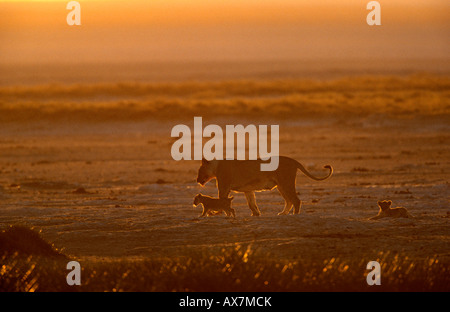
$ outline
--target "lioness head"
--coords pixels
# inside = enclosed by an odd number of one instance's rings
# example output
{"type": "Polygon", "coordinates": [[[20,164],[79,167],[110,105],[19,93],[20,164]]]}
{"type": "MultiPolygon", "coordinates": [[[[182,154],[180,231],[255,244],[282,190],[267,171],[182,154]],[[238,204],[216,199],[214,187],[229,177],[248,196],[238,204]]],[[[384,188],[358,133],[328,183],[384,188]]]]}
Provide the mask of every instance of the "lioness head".
{"type": "Polygon", "coordinates": [[[384,211],[390,209],[390,207],[392,203],[392,201],[390,200],[386,201],[386,200],[382,201],[379,201],[377,202],[381,210],[384,211]]]}
{"type": "Polygon", "coordinates": [[[198,171],[197,182],[198,183],[202,186],[203,186],[209,181],[214,178],[215,178],[214,170],[213,161],[207,161],[206,159],[202,159],[202,164],[198,171]]]}

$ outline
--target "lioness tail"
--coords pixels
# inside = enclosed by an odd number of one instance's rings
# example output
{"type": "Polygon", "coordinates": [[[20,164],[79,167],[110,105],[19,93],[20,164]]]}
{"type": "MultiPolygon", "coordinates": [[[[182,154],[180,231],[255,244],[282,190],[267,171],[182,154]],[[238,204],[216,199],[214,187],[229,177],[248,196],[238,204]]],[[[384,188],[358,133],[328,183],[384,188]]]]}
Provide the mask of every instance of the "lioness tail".
{"type": "Polygon", "coordinates": [[[307,171],[302,164],[297,161],[297,168],[301,170],[305,175],[314,180],[319,181],[325,180],[329,178],[332,174],[333,173],[333,169],[331,165],[325,165],[324,168],[329,169],[329,173],[327,176],[320,178],[318,178],[314,176],[307,171]]]}

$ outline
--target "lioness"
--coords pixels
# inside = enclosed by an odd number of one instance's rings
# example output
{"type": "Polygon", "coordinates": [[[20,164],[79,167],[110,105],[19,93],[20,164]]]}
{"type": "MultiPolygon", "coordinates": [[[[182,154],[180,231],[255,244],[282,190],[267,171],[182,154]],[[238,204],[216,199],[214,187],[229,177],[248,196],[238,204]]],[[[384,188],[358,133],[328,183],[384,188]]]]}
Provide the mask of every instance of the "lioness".
{"type": "Polygon", "coordinates": [[[231,216],[235,217],[235,210],[231,206],[231,202],[234,197],[230,197],[225,199],[214,198],[201,194],[197,194],[194,199],[193,205],[197,207],[200,203],[203,206],[202,217],[207,215],[214,215],[222,212],[223,210],[227,216],[231,216]]]}
{"type": "Polygon", "coordinates": [[[412,217],[404,207],[401,207],[391,208],[392,202],[391,200],[386,201],[386,200],[382,201],[378,201],[377,203],[380,208],[378,215],[370,218],[370,220],[375,220],[386,217],[395,217],[412,218],[412,217]]]}
{"type": "Polygon", "coordinates": [[[297,169],[300,169],[305,175],[314,180],[319,181],[329,178],[332,174],[333,170],[329,164],[323,167],[330,170],[327,176],[319,178],[313,176],[297,161],[288,157],[280,156],[278,169],[271,171],[260,171],[260,164],[267,161],[259,160],[215,160],[207,161],[204,158],[198,172],[197,182],[202,186],[212,179],[216,177],[216,184],[218,188],[219,198],[227,198],[231,191],[243,192],[245,195],[253,216],[259,216],[260,212],[256,204],[254,191],[271,190],[276,187],[285,200],[285,205],[284,210],[278,215],[288,214],[294,205],[294,214],[300,213],[301,202],[296,193],[296,177],[297,169]]]}

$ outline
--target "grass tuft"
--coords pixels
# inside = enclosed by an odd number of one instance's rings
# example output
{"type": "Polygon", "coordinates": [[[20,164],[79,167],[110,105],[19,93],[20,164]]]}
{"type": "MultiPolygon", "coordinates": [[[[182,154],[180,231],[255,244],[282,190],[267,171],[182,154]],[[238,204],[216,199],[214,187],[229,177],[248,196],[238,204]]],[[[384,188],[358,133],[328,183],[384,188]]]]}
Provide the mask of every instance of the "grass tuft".
{"type": "Polygon", "coordinates": [[[421,260],[413,260],[405,256],[388,252],[380,252],[377,260],[381,265],[381,286],[367,286],[366,277],[369,272],[366,268],[367,259],[313,259],[303,258],[296,261],[283,261],[257,250],[253,250],[251,245],[236,245],[216,250],[212,249],[204,249],[189,256],[176,258],[133,260],[79,260],[81,267],[81,286],[67,286],[66,275],[70,272],[65,268],[69,258],[60,257],[50,244],[45,244],[38,234],[30,229],[12,227],[1,233],[1,242],[7,241],[9,250],[0,255],[0,291],[87,291],[91,292],[146,291],[168,292],[201,291],[217,292],[224,291],[253,291],[280,292],[303,291],[450,291],[450,277],[448,264],[440,261],[438,255],[421,260]],[[4,237],[18,239],[16,246],[4,237]],[[28,239],[32,239],[31,243],[24,243],[28,239]],[[40,246],[33,246],[36,241],[40,246]]]}

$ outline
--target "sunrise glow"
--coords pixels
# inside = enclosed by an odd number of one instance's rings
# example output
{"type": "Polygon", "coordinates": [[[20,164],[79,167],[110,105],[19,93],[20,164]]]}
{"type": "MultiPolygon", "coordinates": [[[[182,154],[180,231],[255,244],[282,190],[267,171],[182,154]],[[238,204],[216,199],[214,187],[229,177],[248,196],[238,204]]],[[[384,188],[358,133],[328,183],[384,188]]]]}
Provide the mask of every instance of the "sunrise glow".
{"type": "Polygon", "coordinates": [[[10,1],[0,1],[0,8],[4,13],[0,22],[3,44],[0,49],[1,61],[69,61],[74,59],[71,51],[77,50],[76,61],[93,61],[97,60],[120,61],[131,58],[140,61],[168,59],[271,59],[325,57],[422,57],[439,58],[447,56],[449,30],[448,21],[449,5],[443,1],[412,1],[402,0],[382,2],[382,26],[376,29],[368,27],[365,21],[368,12],[363,2],[354,0],[340,1],[338,6],[335,1],[325,0],[313,2],[288,0],[280,1],[258,1],[254,0],[238,1],[191,1],[185,0],[163,1],[122,1],[80,0],[82,25],[74,28],[66,25],[67,1],[58,0],[46,1],[10,1]],[[401,44],[393,46],[397,42],[401,44]]]}

